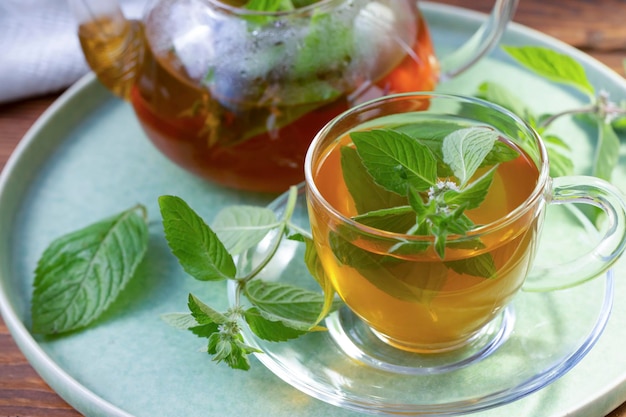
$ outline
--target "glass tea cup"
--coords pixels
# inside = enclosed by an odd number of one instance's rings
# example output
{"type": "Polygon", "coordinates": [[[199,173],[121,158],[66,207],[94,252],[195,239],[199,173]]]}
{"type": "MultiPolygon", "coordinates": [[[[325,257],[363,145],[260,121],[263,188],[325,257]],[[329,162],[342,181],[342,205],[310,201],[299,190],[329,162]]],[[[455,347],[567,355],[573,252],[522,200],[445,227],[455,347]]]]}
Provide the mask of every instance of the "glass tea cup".
{"type": "MultiPolygon", "coordinates": [[[[306,196],[313,240],[324,270],[347,307],[382,341],[400,350],[427,354],[457,351],[476,340],[496,323],[502,323],[502,313],[520,289],[540,291],[573,286],[593,278],[607,270],[623,252],[626,242],[626,203],[620,191],[606,181],[586,176],[550,177],[547,150],[539,135],[521,119],[505,109],[478,99],[434,93],[408,93],[380,98],[355,107],[332,120],[314,138],[305,160],[306,196]],[[533,263],[539,246],[546,207],[551,204],[580,204],[598,207],[603,211],[602,236],[593,250],[564,264],[535,267],[533,263]],[[401,164],[365,163],[357,157],[371,152],[357,142],[359,132],[384,132],[389,128],[396,133],[378,135],[379,147],[396,156],[406,151],[403,140],[419,140],[428,147],[436,166],[436,181],[420,193],[399,194],[378,184],[396,179],[408,190],[407,179],[420,169],[410,172],[401,164]],[[459,191],[462,184],[477,184],[492,171],[491,184],[478,207],[466,205],[458,218],[468,218],[473,225],[464,233],[425,214],[430,201],[445,191],[459,191]],[[497,138],[490,154],[498,159],[494,165],[487,156],[472,178],[460,178],[458,169],[445,165],[444,142],[456,149],[473,146],[471,135],[455,136],[452,132],[471,131],[493,132],[497,138]],[[422,230],[427,222],[431,230],[448,228],[438,239],[422,230]],[[404,215],[390,214],[391,207],[405,207],[404,215]],[[367,170],[383,169],[384,174],[370,175],[367,170]]],[[[450,206],[437,206],[450,212],[456,208],[452,196],[450,206]]],[[[414,160],[425,165],[424,157],[414,156],[414,160]]],[[[589,230],[590,241],[596,234],[589,230]]]]}
{"type": "MultiPolygon", "coordinates": [[[[103,85],[131,104],[144,131],[154,145],[174,162],[197,175],[228,187],[257,191],[282,192],[290,185],[302,181],[304,156],[313,136],[328,121],[347,109],[365,100],[393,93],[433,89],[440,80],[455,76],[473,65],[496,44],[515,11],[517,0],[496,0],[490,16],[464,45],[444,56],[436,57],[428,27],[416,0],[326,0],[293,2],[293,7],[269,12],[252,10],[248,2],[231,0],[149,1],[142,20],[126,19],[116,0],[68,0],[78,20],[78,34],[86,60],[103,85]]],[[[277,2],[273,5],[289,6],[292,2],[277,2]]]]}

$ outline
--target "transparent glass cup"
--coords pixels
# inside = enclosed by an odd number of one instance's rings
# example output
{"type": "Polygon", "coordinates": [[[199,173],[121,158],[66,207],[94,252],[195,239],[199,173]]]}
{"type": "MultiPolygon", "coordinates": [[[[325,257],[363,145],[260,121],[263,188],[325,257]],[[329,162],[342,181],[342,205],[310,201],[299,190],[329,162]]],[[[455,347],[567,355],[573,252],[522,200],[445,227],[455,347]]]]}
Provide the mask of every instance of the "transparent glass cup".
{"type": "MultiPolygon", "coordinates": [[[[570,287],[594,278],[607,270],[623,252],[626,242],[626,203],[620,191],[609,183],[594,177],[574,176],[550,178],[547,149],[539,135],[519,117],[500,107],[478,99],[434,93],[409,93],[380,98],[351,109],[331,121],[314,138],[305,160],[306,195],[313,239],[325,272],[348,308],[384,342],[403,351],[423,353],[442,353],[460,349],[503,323],[503,312],[519,290],[540,291],[570,287]],[[435,237],[381,230],[354,220],[356,209],[342,173],[341,146],[350,146],[350,132],[387,128],[409,131],[408,126],[435,126],[439,123],[487,127],[498,132],[500,141],[519,151],[519,157],[499,165],[488,195],[481,207],[467,214],[479,226],[464,235],[448,235],[445,242],[445,254],[442,259],[434,248],[435,237]],[[603,210],[598,222],[602,236],[593,250],[564,264],[537,267],[533,264],[540,240],[546,207],[551,204],[571,204],[572,210],[579,210],[579,205],[590,205],[603,210]],[[473,272],[486,258],[493,269],[488,276],[473,272]]],[[[599,231],[589,231],[590,241],[599,231]]]]}

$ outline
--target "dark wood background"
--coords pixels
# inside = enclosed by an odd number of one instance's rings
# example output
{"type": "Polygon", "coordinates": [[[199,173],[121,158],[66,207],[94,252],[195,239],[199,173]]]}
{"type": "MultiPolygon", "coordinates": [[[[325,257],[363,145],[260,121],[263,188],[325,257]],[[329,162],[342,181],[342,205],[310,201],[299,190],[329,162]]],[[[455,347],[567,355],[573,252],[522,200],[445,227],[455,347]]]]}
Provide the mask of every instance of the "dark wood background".
{"type": "MultiPolygon", "coordinates": [[[[626,0],[521,0],[514,20],[565,42],[589,54],[624,76],[623,62],[626,57],[626,0]]],[[[0,318],[0,417],[75,417],[80,415],[53,391],[37,374],[18,349],[2,320],[0,318]]],[[[3,167],[16,145],[28,129],[47,107],[57,98],[58,94],[44,96],[7,104],[0,105],[0,168],[3,167]]],[[[446,0],[441,2],[486,12],[492,8],[493,0],[446,0]]],[[[625,403],[606,417],[626,417],[626,397],[625,403]]],[[[617,303],[617,307],[623,307],[624,303],[617,303]]]]}

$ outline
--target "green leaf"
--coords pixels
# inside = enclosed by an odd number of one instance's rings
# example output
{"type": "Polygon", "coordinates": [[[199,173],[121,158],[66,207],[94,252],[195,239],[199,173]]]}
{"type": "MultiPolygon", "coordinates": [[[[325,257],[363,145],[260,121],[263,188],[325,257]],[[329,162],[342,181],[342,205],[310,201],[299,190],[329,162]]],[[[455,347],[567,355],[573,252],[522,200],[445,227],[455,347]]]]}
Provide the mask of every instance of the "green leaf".
{"type": "Polygon", "coordinates": [[[444,195],[444,200],[450,205],[465,205],[466,209],[471,209],[478,208],[487,196],[495,174],[497,166],[495,166],[480,177],[460,191],[452,190],[447,191],[444,195]]]}
{"type": "Polygon", "coordinates": [[[479,255],[458,260],[445,262],[445,265],[452,269],[459,274],[465,274],[490,279],[496,278],[496,267],[492,256],[488,253],[484,253],[479,255]]]}
{"type": "Polygon", "coordinates": [[[485,127],[472,127],[455,131],[444,138],[442,149],[444,161],[451,167],[455,175],[459,180],[462,187],[470,180],[476,171],[482,164],[485,158],[489,153],[500,136],[496,131],[485,127]]]}
{"type": "Polygon", "coordinates": [[[391,129],[405,134],[417,140],[424,145],[428,146],[433,154],[442,157],[441,150],[441,145],[444,138],[451,133],[460,129],[471,127],[470,123],[456,120],[431,120],[425,119],[418,122],[405,124],[397,126],[390,126],[391,129]]]}
{"type": "Polygon", "coordinates": [[[370,227],[395,233],[406,233],[415,225],[416,217],[415,211],[409,206],[398,206],[391,208],[376,210],[353,217],[353,220],[370,227]]]}
{"type": "Polygon", "coordinates": [[[344,80],[337,79],[333,81],[333,74],[344,74],[352,63],[357,49],[354,39],[354,32],[351,25],[345,25],[343,18],[337,18],[336,14],[321,11],[319,8],[314,11],[308,26],[308,32],[304,38],[295,59],[292,77],[298,80],[304,80],[309,83],[315,81],[315,88],[309,89],[314,96],[309,98],[316,101],[332,101],[344,92],[343,87],[344,80]]]}
{"type": "Polygon", "coordinates": [[[442,147],[443,139],[449,134],[457,130],[472,126],[468,123],[456,120],[431,120],[425,119],[418,122],[397,126],[389,126],[394,130],[405,134],[417,140],[422,144],[427,146],[436,158],[437,162],[437,173],[439,177],[447,177],[453,175],[452,171],[443,161],[442,147]]]}
{"type": "Polygon", "coordinates": [[[173,327],[184,330],[188,330],[193,327],[198,326],[198,323],[191,313],[167,313],[162,315],[161,314],[161,319],[166,323],[173,327]]]}
{"type": "Polygon", "coordinates": [[[188,330],[197,336],[203,338],[209,338],[214,333],[219,332],[219,324],[201,313],[199,315],[200,308],[193,307],[196,311],[195,316],[191,313],[168,313],[161,316],[162,320],[173,327],[184,330],[188,330]],[[195,318],[199,316],[200,322],[195,318]]]}
{"type": "Polygon", "coordinates": [[[344,181],[353,200],[358,213],[366,213],[372,211],[406,204],[406,198],[388,190],[376,184],[373,177],[369,174],[355,148],[346,146],[340,148],[341,154],[341,164],[344,181]]]}
{"type": "Polygon", "coordinates": [[[209,354],[213,355],[213,360],[219,363],[223,361],[230,367],[234,369],[245,370],[250,370],[250,363],[248,357],[249,353],[261,352],[257,349],[247,345],[243,342],[243,338],[240,334],[232,335],[216,332],[209,337],[207,350],[209,354]]]}
{"type": "Polygon", "coordinates": [[[447,238],[449,234],[464,235],[473,228],[474,224],[464,213],[466,205],[457,206],[452,212],[438,212],[436,216],[429,217],[432,233],[435,237],[435,250],[441,259],[444,259],[445,249],[448,244],[447,238]]]}
{"type": "Polygon", "coordinates": [[[170,196],[160,196],[159,202],[166,239],[173,253],[178,259],[184,270],[196,279],[204,281],[214,281],[223,280],[235,277],[236,269],[233,259],[217,236],[195,212],[180,197],[170,196]]]}
{"type": "Polygon", "coordinates": [[[422,191],[435,184],[437,177],[437,162],[434,156],[427,146],[401,132],[383,129],[360,132],[354,132],[350,135],[365,166],[377,184],[400,195],[406,195],[409,187],[422,191]]]}
{"type": "Polygon", "coordinates": [[[308,237],[304,237],[305,249],[305,254],[304,258],[308,271],[312,275],[319,285],[323,292],[324,298],[323,305],[314,323],[315,326],[322,321],[331,311],[335,310],[338,306],[335,300],[335,290],[329,276],[326,273],[319,257],[314,243],[312,239],[308,237]]]}
{"type": "Polygon", "coordinates": [[[552,81],[572,86],[591,97],[595,97],[595,90],[588,80],[583,66],[573,58],[569,56],[545,47],[531,46],[514,47],[512,46],[503,46],[503,49],[513,58],[522,65],[536,73],[552,81]]]}
{"type": "Polygon", "coordinates": [[[245,285],[244,293],[247,299],[268,319],[274,321],[280,321],[287,326],[300,330],[310,330],[315,325],[324,305],[324,296],[320,293],[307,290],[290,285],[277,282],[267,282],[259,279],[250,281],[245,285]]]}
{"type": "Polygon", "coordinates": [[[279,1],[275,0],[250,0],[245,3],[245,8],[249,10],[265,12],[273,12],[284,11],[289,10],[293,8],[290,1],[286,1],[282,0],[279,1]]]}
{"type": "Polygon", "coordinates": [[[496,141],[491,151],[487,155],[483,161],[480,167],[490,166],[510,161],[515,159],[520,156],[519,152],[510,146],[505,143],[501,141],[496,141]]]}
{"type": "Polygon", "coordinates": [[[252,332],[260,338],[264,340],[275,342],[285,341],[296,338],[306,333],[306,330],[300,330],[287,326],[280,321],[272,321],[265,318],[255,306],[245,311],[244,316],[245,319],[252,332]]]}
{"type": "Polygon", "coordinates": [[[477,96],[485,100],[503,107],[522,118],[530,124],[534,126],[536,122],[536,118],[531,109],[527,107],[519,97],[503,85],[493,82],[484,82],[479,86],[477,96]]]}
{"type": "Polygon", "coordinates": [[[411,188],[408,193],[408,199],[410,207],[414,211],[417,216],[419,222],[431,214],[434,214],[436,210],[436,205],[430,204],[431,200],[429,199],[427,200],[429,201],[428,206],[424,201],[423,196],[415,190],[411,188]]]}
{"type": "Polygon", "coordinates": [[[543,136],[544,143],[545,141],[547,146],[548,145],[556,149],[556,148],[560,149],[564,151],[571,151],[571,147],[564,140],[557,136],[553,134],[547,134],[543,136]]]}
{"type": "Polygon", "coordinates": [[[194,326],[190,327],[189,330],[198,337],[203,338],[207,338],[211,337],[215,333],[219,333],[219,325],[216,323],[210,322],[212,323],[201,324],[194,326]]]}
{"type": "Polygon", "coordinates": [[[132,208],[121,213],[54,240],[44,252],[38,262],[35,272],[34,287],[31,307],[33,332],[47,334],[61,333],[85,327],[97,318],[107,309],[129,282],[146,253],[148,242],[148,231],[145,219],[137,213],[137,208],[132,208]]]}
{"type": "Polygon", "coordinates": [[[598,116],[597,115],[598,131],[599,135],[594,158],[593,169],[593,175],[610,182],[611,180],[614,169],[617,165],[619,158],[620,142],[618,137],[609,122],[598,116]]]}
{"type": "Polygon", "coordinates": [[[280,225],[279,224],[273,211],[265,207],[238,205],[223,208],[217,215],[212,223],[212,229],[216,234],[228,252],[233,255],[240,254],[253,247],[259,243],[267,234],[271,230],[280,225]]]}
{"type": "Polygon", "coordinates": [[[617,116],[619,117],[615,117],[611,123],[612,127],[613,127],[614,131],[619,132],[621,133],[626,132],[626,116],[617,116]]]}
{"type": "MultiPolygon", "coordinates": [[[[289,0],[250,0],[245,3],[244,8],[253,11],[273,13],[292,10],[293,6],[289,0]]],[[[258,25],[263,25],[269,23],[276,18],[269,15],[257,14],[241,14],[248,22],[258,25]]]]}
{"type": "Polygon", "coordinates": [[[206,324],[211,323],[222,324],[227,322],[227,317],[221,313],[218,312],[205,304],[199,299],[192,294],[189,294],[188,299],[188,306],[190,310],[192,315],[198,324],[206,324]]]}
{"type": "MultiPolygon", "coordinates": [[[[415,263],[390,256],[373,253],[356,246],[337,233],[331,232],[329,240],[332,251],[340,264],[351,267],[357,270],[361,276],[382,291],[389,295],[402,301],[426,303],[433,299],[445,283],[447,276],[447,268],[441,263],[420,263],[420,273],[415,273],[415,263]]],[[[422,245],[411,243],[396,248],[398,253],[418,253],[426,249],[431,243],[426,242],[422,245]]]]}
{"type": "MultiPolygon", "coordinates": [[[[234,369],[248,370],[250,365],[247,354],[260,351],[255,348],[247,345],[243,342],[243,338],[240,333],[239,326],[235,319],[231,319],[222,314],[205,304],[192,294],[190,294],[188,300],[188,304],[191,314],[197,325],[188,328],[197,336],[208,339],[207,352],[213,356],[213,360],[217,362],[225,361],[227,365],[234,369]]],[[[189,318],[184,321],[190,321],[189,318]]]]}
{"type": "Polygon", "coordinates": [[[563,140],[552,134],[542,136],[544,140],[548,154],[550,166],[550,176],[555,177],[573,175],[574,171],[574,164],[569,155],[570,153],[570,148],[563,140]]]}

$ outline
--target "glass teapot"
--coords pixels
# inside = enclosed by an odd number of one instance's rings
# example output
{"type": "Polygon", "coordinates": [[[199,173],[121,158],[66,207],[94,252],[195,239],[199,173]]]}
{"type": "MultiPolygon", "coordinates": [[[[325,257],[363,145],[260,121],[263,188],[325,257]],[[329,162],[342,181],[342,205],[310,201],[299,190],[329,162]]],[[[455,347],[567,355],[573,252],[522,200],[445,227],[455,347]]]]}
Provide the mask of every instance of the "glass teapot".
{"type": "Polygon", "coordinates": [[[154,0],[150,2],[141,21],[125,19],[116,0],[69,0],[79,25],[79,37],[86,60],[101,82],[118,96],[130,102],[146,134],[158,149],[177,164],[198,175],[224,186],[253,191],[280,192],[302,180],[304,156],[315,133],[334,116],[363,101],[393,93],[432,90],[441,79],[454,76],[471,66],[496,44],[517,7],[517,0],[496,0],[490,17],[466,44],[441,61],[436,58],[428,29],[415,0],[154,0]]]}

